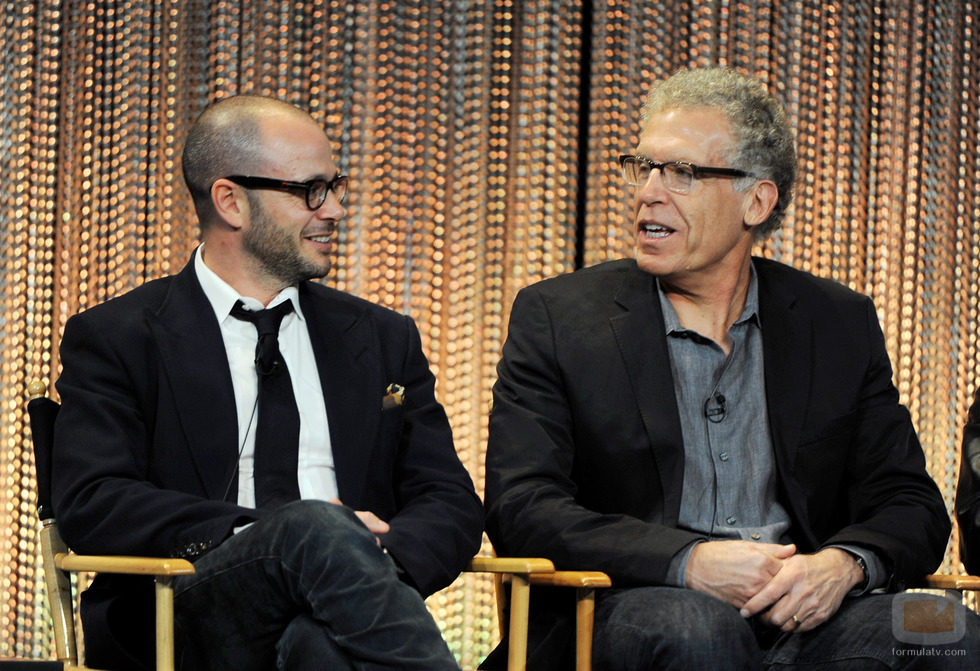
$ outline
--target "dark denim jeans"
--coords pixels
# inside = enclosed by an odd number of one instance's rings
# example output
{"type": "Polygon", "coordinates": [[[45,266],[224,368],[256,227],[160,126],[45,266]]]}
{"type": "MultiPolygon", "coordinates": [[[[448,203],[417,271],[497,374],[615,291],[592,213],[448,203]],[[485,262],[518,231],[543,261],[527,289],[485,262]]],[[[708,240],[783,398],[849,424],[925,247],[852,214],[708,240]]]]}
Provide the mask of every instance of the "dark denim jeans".
{"type": "Polygon", "coordinates": [[[736,609],[712,597],[696,591],[672,587],[643,587],[608,591],[597,596],[594,654],[594,668],[604,671],[715,671],[736,670],[743,671],[803,669],[810,671],[943,670],[976,670],[980,656],[980,617],[965,608],[958,614],[965,619],[966,629],[963,638],[947,645],[919,646],[902,643],[892,635],[892,610],[894,595],[875,595],[846,599],[835,616],[811,632],[786,635],[742,618],[736,609]]]}
{"type": "Polygon", "coordinates": [[[195,562],[196,575],[177,578],[175,595],[178,653],[185,668],[219,671],[307,670],[373,671],[382,669],[459,670],[420,594],[397,578],[395,565],[351,510],[321,501],[295,501],[229,539],[195,562]]]}

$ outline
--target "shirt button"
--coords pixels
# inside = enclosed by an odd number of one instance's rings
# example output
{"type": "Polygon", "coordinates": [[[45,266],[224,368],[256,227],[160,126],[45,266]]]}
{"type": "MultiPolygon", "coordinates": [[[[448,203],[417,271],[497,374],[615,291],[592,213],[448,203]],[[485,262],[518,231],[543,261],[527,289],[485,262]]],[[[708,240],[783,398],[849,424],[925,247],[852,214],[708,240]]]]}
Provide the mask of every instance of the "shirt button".
{"type": "Polygon", "coordinates": [[[730,516],[726,518],[726,523],[730,525],[736,524],[737,520],[738,519],[734,516],[730,516]]]}
{"type": "Polygon", "coordinates": [[[729,458],[729,454],[725,451],[724,451],[719,454],[719,458],[724,462],[727,462],[729,458]]]}
{"type": "Polygon", "coordinates": [[[757,532],[752,532],[751,537],[752,539],[757,541],[761,539],[761,534],[757,532]]]}

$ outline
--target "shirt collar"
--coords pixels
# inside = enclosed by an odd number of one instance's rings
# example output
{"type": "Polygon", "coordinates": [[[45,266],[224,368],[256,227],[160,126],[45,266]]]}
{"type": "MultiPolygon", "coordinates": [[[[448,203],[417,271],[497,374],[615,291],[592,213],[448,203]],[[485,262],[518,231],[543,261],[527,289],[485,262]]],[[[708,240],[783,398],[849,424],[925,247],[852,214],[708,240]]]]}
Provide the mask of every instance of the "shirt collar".
{"type": "Polygon", "coordinates": [[[247,310],[257,310],[266,307],[272,307],[288,300],[292,302],[294,311],[301,321],[305,321],[300,306],[298,290],[297,286],[288,286],[275,296],[268,306],[263,306],[259,300],[251,297],[242,296],[232,287],[207,266],[203,258],[203,242],[194,253],[194,267],[197,278],[220,323],[229,317],[232,308],[240,299],[247,310]]]}
{"type": "MultiPolygon", "coordinates": [[[[754,264],[750,262],[750,278],[747,290],[745,304],[739,317],[732,326],[751,321],[761,329],[761,321],[758,310],[758,282],[754,264]]],[[[658,296],[661,306],[664,319],[665,332],[668,336],[673,333],[690,333],[690,330],[682,326],[675,310],[663,290],[659,278],[655,278],[658,296]]]]}

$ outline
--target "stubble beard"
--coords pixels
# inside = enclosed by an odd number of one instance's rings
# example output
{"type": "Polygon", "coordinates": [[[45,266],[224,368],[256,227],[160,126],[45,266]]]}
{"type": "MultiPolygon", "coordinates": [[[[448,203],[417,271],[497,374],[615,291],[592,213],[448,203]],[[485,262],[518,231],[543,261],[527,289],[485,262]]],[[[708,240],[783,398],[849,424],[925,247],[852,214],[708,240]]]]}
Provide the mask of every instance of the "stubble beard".
{"type": "Polygon", "coordinates": [[[257,200],[249,205],[252,211],[251,224],[243,237],[244,250],[255,259],[265,274],[278,280],[285,286],[292,286],[306,280],[321,278],[327,275],[331,268],[331,260],[325,256],[322,263],[318,264],[302,255],[298,240],[273,222],[257,200]]]}

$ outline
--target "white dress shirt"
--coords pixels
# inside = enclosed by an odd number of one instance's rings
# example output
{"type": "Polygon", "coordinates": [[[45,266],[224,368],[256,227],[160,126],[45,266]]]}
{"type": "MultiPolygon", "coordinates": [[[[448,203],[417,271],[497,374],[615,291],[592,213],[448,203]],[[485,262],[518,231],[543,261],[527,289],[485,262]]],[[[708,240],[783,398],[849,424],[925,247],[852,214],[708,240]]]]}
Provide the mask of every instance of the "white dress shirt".
{"type": "Polygon", "coordinates": [[[230,368],[238,417],[240,447],[237,502],[244,507],[255,507],[254,472],[253,467],[257,414],[258,375],[254,364],[257,333],[254,324],[231,317],[230,312],[236,301],[241,300],[247,310],[258,310],[292,300],[294,311],[284,317],[279,330],[279,347],[288,369],[300,418],[298,461],[298,482],[301,499],[329,500],[338,498],[333,456],[324,397],[308,329],[299,303],[298,290],[295,286],[284,289],[266,306],[254,298],[241,296],[228,284],[214,273],[203,260],[203,243],[195,252],[195,272],[219,322],[230,368]]]}

